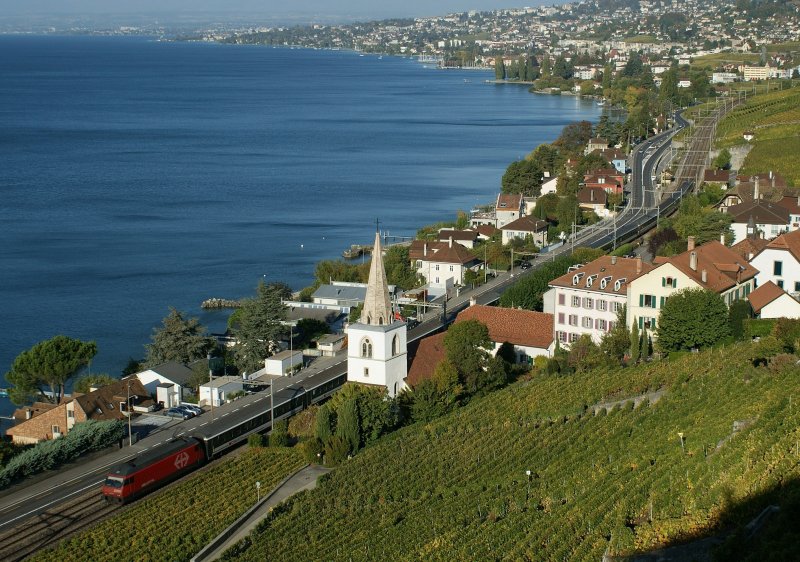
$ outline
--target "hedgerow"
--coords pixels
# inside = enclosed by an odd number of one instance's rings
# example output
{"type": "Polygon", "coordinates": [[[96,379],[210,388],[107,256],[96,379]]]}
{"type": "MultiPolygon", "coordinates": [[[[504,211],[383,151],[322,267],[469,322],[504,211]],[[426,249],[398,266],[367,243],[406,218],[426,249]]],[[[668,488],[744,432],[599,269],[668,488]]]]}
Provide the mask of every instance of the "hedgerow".
{"type": "Polygon", "coordinates": [[[19,479],[45,471],[55,469],[89,452],[100,450],[119,442],[125,434],[125,428],[123,423],[117,420],[103,421],[88,420],[77,424],[63,437],[38,443],[34,447],[23,452],[13,458],[0,472],[0,488],[6,487],[19,479]]]}

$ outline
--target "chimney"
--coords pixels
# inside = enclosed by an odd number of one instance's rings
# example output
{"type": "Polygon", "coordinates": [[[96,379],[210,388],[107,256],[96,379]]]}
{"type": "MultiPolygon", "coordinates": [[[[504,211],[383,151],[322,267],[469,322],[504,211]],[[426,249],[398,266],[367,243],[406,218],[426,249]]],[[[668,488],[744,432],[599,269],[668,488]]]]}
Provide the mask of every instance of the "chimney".
{"type": "Polygon", "coordinates": [[[474,296],[470,298],[469,302],[469,306],[471,307],[476,305],[477,303],[476,299],[474,296]]]}
{"type": "Polygon", "coordinates": [[[749,252],[748,255],[748,261],[752,261],[753,257],[754,259],[754,254],[753,252],[749,252]]]}
{"type": "Polygon", "coordinates": [[[594,190],[592,189],[590,189],[590,201],[593,202],[594,202],[594,190]]]}
{"type": "Polygon", "coordinates": [[[689,251],[693,251],[695,247],[695,237],[690,235],[687,239],[687,250],[689,251]]]}
{"type": "Polygon", "coordinates": [[[642,257],[637,255],[636,260],[636,274],[640,274],[642,270],[642,257]]]}
{"type": "Polygon", "coordinates": [[[769,172],[769,178],[772,180],[774,180],[773,172],[771,169],[769,172]]]}
{"type": "Polygon", "coordinates": [[[453,238],[454,237],[450,236],[448,241],[449,247],[450,248],[452,248],[453,244],[453,238]]]}
{"type": "Polygon", "coordinates": [[[697,253],[693,250],[690,254],[690,260],[689,264],[691,269],[694,271],[698,270],[697,269],[697,253]]]}
{"type": "Polygon", "coordinates": [[[705,269],[704,268],[701,272],[701,278],[703,284],[707,283],[707,270],[705,269]]]}
{"type": "Polygon", "coordinates": [[[754,193],[753,200],[757,202],[760,198],[759,182],[759,178],[757,175],[754,180],[754,193]]]}
{"type": "Polygon", "coordinates": [[[30,420],[32,416],[32,411],[30,408],[26,408],[25,411],[25,418],[26,420],[30,420]]]}
{"type": "Polygon", "coordinates": [[[616,265],[617,260],[617,256],[612,255],[611,258],[611,263],[612,265],[616,265]]]}
{"type": "Polygon", "coordinates": [[[721,232],[720,237],[720,244],[725,245],[725,233],[723,232],[721,232]]]}
{"type": "Polygon", "coordinates": [[[427,246],[427,242],[424,242],[423,247],[423,256],[427,256],[427,252],[428,248],[427,246]]]}

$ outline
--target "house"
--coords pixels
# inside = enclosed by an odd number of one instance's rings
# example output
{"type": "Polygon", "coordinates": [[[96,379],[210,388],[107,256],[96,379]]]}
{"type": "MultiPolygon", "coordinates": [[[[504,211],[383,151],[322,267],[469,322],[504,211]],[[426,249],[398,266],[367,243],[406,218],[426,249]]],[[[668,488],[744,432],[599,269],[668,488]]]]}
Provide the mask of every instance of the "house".
{"type": "Polygon", "coordinates": [[[531,216],[524,216],[502,227],[502,244],[506,245],[517,239],[525,240],[529,238],[534,244],[540,248],[546,246],[548,242],[547,236],[548,232],[548,223],[531,216]]]}
{"type": "Polygon", "coordinates": [[[610,162],[616,172],[622,175],[622,180],[627,171],[627,159],[625,153],[616,148],[609,148],[599,153],[609,162],[610,162]]]}
{"type": "Polygon", "coordinates": [[[583,154],[587,155],[591,153],[596,150],[602,151],[608,148],[609,143],[605,138],[596,137],[589,140],[583,154]]]}
{"type": "Polygon", "coordinates": [[[608,197],[608,193],[604,189],[600,188],[583,187],[578,193],[577,196],[579,207],[583,209],[593,211],[599,216],[603,216],[608,214],[606,209],[608,197]]]}
{"type": "Polygon", "coordinates": [[[706,169],[704,172],[704,177],[703,181],[706,183],[715,183],[720,184],[726,189],[730,186],[731,180],[731,172],[727,170],[716,170],[706,169]]]}
{"type": "Polygon", "coordinates": [[[500,193],[497,197],[495,214],[496,222],[495,227],[500,228],[522,216],[523,202],[523,198],[522,194],[508,194],[500,193]]]}
{"type": "Polygon", "coordinates": [[[636,321],[640,329],[656,330],[658,317],[667,299],[674,293],[687,288],[704,288],[720,294],[727,305],[741,298],[746,298],[755,287],[755,278],[759,271],[736,252],[717,241],[712,241],[695,248],[694,237],[689,237],[686,251],[678,255],[667,258],[656,258],[653,269],[629,283],[627,306],[627,322],[630,327],[636,321]]]}
{"type": "Polygon", "coordinates": [[[15,444],[32,444],[66,435],[78,423],[89,420],[105,421],[126,419],[129,413],[128,402],[130,401],[132,411],[152,411],[155,405],[149,393],[137,378],[129,377],[84,394],[63,400],[61,404],[45,407],[39,402],[32,407],[19,410],[14,414],[15,419],[24,418],[5,432],[15,444]]]}
{"type": "Polygon", "coordinates": [[[439,241],[446,242],[452,238],[454,242],[457,242],[465,247],[470,249],[474,247],[479,238],[479,232],[475,229],[468,229],[464,230],[452,229],[443,229],[438,232],[437,238],[439,241]]]}
{"type": "Polygon", "coordinates": [[[779,201],[778,199],[777,204],[787,209],[789,213],[789,230],[797,230],[800,226],[800,196],[784,196],[779,201]]]}
{"type": "Polygon", "coordinates": [[[749,262],[769,243],[769,240],[763,238],[756,235],[752,236],[749,236],[743,240],[731,246],[731,249],[741,256],[745,260],[749,262]]]}
{"type": "Polygon", "coordinates": [[[800,303],[783,289],[770,281],[765,282],[748,295],[748,300],[754,313],[755,317],[767,319],[780,318],[800,318],[800,303]]]}
{"type": "Polygon", "coordinates": [[[558,176],[553,177],[542,183],[540,194],[540,197],[552,193],[556,193],[557,191],[558,180],[558,176]]]}
{"type": "Polygon", "coordinates": [[[584,185],[589,188],[598,188],[602,189],[608,193],[619,194],[623,193],[624,183],[624,173],[620,173],[615,169],[606,169],[596,169],[584,175],[584,185]]]}
{"type": "Polygon", "coordinates": [[[759,271],[756,279],[758,287],[771,282],[780,288],[793,293],[800,293],[800,229],[781,235],[767,243],[749,262],[759,271]]]}
{"type": "Polygon", "coordinates": [[[343,334],[326,334],[316,339],[317,348],[320,352],[322,356],[334,356],[343,348],[346,341],[346,336],[343,334]]]}
{"type": "Polygon", "coordinates": [[[477,271],[481,263],[468,249],[451,239],[446,242],[431,242],[419,240],[414,240],[409,248],[409,257],[413,267],[418,274],[425,278],[430,287],[432,293],[442,294],[450,287],[464,284],[464,277],[467,270],[477,271]]]}
{"type": "Polygon", "coordinates": [[[541,356],[550,357],[555,349],[555,342],[553,334],[553,314],[510,308],[492,307],[472,304],[468,308],[461,312],[456,319],[456,323],[472,320],[476,320],[487,326],[493,346],[492,354],[495,354],[505,342],[513,345],[516,355],[516,363],[521,364],[530,364],[534,357],[541,356]]]}
{"type": "Polygon", "coordinates": [[[758,200],[775,203],[787,194],[787,187],[784,179],[780,176],[776,174],[771,173],[769,174],[759,174],[751,176],[737,176],[736,181],[736,186],[731,190],[727,192],[724,199],[719,205],[719,210],[725,213],[729,207],[758,200]]]}
{"type": "Polygon", "coordinates": [[[134,375],[146,389],[148,393],[166,408],[178,405],[184,400],[184,392],[189,391],[189,384],[194,374],[187,366],[177,362],[169,361],[138,373],[134,375]]]}
{"type": "Polygon", "coordinates": [[[680,79],[677,84],[678,88],[690,88],[692,84],[690,79],[680,79]]]}
{"type": "Polygon", "coordinates": [[[625,258],[614,256],[603,256],[587,264],[582,265],[549,282],[550,290],[543,295],[545,300],[544,311],[553,313],[555,320],[555,336],[561,344],[569,344],[579,339],[580,335],[587,334],[598,344],[604,335],[615,327],[618,313],[627,304],[627,292],[629,283],[652,270],[654,266],[643,262],[641,258],[625,258]]]}
{"type": "Polygon", "coordinates": [[[754,139],[755,135],[752,131],[744,131],[742,135],[744,140],[748,142],[750,142],[754,139]]]}
{"type": "Polygon", "coordinates": [[[266,374],[283,376],[292,374],[292,371],[299,368],[303,365],[303,353],[299,350],[285,350],[265,359],[265,370],[266,374]]]}
{"type": "Polygon", "coordinates": [[[225,376],[220,376],[204,384],[199,387],[199,405],[211,405],[218,407],[231,400],[230,396],[244,391],[244,381],[241,377],[225,376]]]}
{"type": "MultiPolygon", "coordinates": [[[[355,307],[363,303],[366,293],[367,287],[366,283],[333,281],[329,284],[321,284],[312,295],[312,302],[315,304],[331,306],[343,308],[351,307],[355,307]]],[[[396,293],[396,286],[390,284],[389,289],[391,294],[396,293]]]]}
{"type": "Polygon", "coordinates": [[[726,212],[734,217],[730,228],[734,234],[734,244],[751,235],[759,233],[766,238],[772,238],[790,229],[790,218],[788,209],[776,203],[758,200],[752,201],[729,207],[726,212]]]}

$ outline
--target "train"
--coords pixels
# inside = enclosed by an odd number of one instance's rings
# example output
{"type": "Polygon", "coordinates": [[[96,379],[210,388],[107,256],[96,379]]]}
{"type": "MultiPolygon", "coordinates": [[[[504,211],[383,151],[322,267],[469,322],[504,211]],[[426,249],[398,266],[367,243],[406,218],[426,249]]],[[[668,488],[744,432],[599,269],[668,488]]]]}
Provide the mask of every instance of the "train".
{"type": "Polygon", "coordinates": [[[292,385],[276,393],[273,397],[272,411],[269,406],[270,396],[263,393],[240,400],[241,406],[193,431],[188,435],[182,434],[135,457],[124,463],[114,466],[107,475],[101,489],[106,502],[127,503],[165,485],[243,443],[251,434],[271,431],[273,411],[275,420],[286,419],[311,405],[327,398],[336,390],[345,384],[348,375],[344,372],[332,376],[321,373],[309,377],[303,385],[292,385]]]}

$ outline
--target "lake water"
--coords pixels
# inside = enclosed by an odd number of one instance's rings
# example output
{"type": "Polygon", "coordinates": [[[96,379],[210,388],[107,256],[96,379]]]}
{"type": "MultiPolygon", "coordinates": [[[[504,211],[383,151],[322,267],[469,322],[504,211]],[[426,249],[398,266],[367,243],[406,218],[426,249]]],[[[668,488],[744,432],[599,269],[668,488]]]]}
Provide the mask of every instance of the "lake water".
{"type": "Polygon", "coordinates": [[[0,152],[2,299],[7,324],[0,345],[0,372],[6,372],[17,353],[57,334],[97,341],[99,350],[91,371],[119,374],[129,357],[142,358],[150,333],[172,306],[201,318],[212,330],[223,329],[226,313],[202,313],[199,303],[209,297],[234,298],[251,295],[259,279],[287,281],[296,290],[311,283],[315,261],[337,257],[349,244],[371,242],[377,217],[391,234],[412,235],[420,225],[453,218],[456,211],[493,200],[506,166],[543,142],[551,142],[568,122],[599,117],[597,106],[575,98],[530,95],[524,87],[485,84],[491,72],[433,70],[406,58],[361,56],[357,53],[189,43],[164,43],[138,38],[45,37],[0,37],[0,152]]]}

